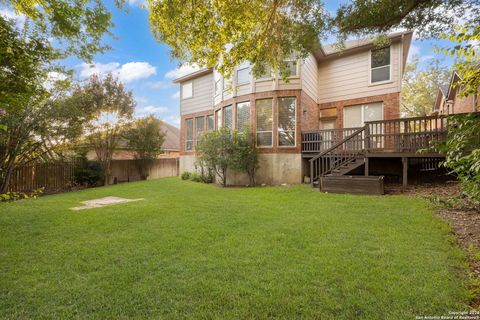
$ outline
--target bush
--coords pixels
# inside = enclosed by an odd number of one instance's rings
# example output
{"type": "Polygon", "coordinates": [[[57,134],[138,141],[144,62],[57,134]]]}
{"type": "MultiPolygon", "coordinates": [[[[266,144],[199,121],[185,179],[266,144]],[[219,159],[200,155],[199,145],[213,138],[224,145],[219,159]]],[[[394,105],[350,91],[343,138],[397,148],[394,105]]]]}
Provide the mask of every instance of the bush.
{"type": "Polygon", "coordinates": [[[43,192],[44,188],[38,188],[40,189],[36,189],[29,193],[21,192],[9,192],[2,194],[0,194],[0,202],[11,202],[23,199],[31,199],[29,198],[35,199],[39,197],[43,192]]]}
{"type": "Polygon", "coordinates": [[[480,203],[480,116],[473,114],[467,115],[457,115],[449,118],[449,130],[446,142],[438,146],[438,150],[446,155],[443,165],[448,168],[457,176],[460,181],[462,188],[465,193],[473,202],[480,203]]]}
{"type": "Polygon", "coordinates": [[[74,175],[75,181],[78,185],[84,186],[91,187],[97,186],[104,178],[103,170],[99,161],[88,160],[85,156],[81,156],[76,159],[77,162],[74,175]]]}
{"type": "Polygon", "coordinates": [[[190,180],[192,174],[190,172],[184,171],[186,172],[182,172],[181,177],[182,180],[190,180]]]}
{"type": "Polygon", "coordinates": [[[201,175],[198,173],[195,172],[191,174],[190,179],[191,181],[198,182],[202,182],[202,175],[201,175]]]}

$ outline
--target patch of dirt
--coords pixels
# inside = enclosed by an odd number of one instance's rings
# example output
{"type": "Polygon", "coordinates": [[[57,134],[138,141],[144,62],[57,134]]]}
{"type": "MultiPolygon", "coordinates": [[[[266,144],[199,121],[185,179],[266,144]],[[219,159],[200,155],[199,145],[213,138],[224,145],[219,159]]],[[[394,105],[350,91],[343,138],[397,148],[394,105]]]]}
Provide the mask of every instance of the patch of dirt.
{"type": "MultiPolygon", "coordinates": [[[[448,182],[417,185],[410,186],[405,190],[404,194],[415,197],[419,197],[427,199],[431,201],[435,204],[436,208],[435,212],[443,219],[449,222],[456,236],[457,241],[460,247],[466,251],[470,269],[471,289],[474,296],[470,306],[475,309],[480,307],[480,206],[472,203],[462,194],[459,184],[455,181],[446,181],[448,182]]],[[[387,190],[401,190],[401,186],[396,185],[394,186],[387,186],[387,190]]],[[[396,195],[399,192],[391,192],[396,195]]]]}
{"type": "Polygon", "coordinates": [[[76,211],[88,209],[99,208],[106,206],[117,204],[127,203],[130,202],[144,200],[142,199],[129,199],[117,197],[115,197],[109,196],[111,197],[107,197],[80,202],[84,204],[84,205],[80,207],[74,207],[69,209],[76,211]]]}

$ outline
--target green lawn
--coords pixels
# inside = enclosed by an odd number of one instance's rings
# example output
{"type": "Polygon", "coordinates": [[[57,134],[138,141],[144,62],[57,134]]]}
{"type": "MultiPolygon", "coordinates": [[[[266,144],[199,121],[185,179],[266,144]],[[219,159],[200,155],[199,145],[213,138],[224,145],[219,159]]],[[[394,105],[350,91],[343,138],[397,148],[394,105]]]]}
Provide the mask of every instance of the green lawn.
{"type": "Polygon", "coordinates": [[[220,318],[243,319],[247,318],[388,319],[413,319],[419,315],[440,315],[467,309],[466,268],[461,251],[452,244],[448,226],[432,214],[425,202],[401,196],[361,196],[322,194],[306,186],[229,189],[169,178],[154,181],[126,184],[0,205],[0,318],[77,318],[81,319],[154,318],[220,318]],[[80,205],[79,201],[105,196],[119,196],[146,200],[75,213],[67,208],[80,205]]]}

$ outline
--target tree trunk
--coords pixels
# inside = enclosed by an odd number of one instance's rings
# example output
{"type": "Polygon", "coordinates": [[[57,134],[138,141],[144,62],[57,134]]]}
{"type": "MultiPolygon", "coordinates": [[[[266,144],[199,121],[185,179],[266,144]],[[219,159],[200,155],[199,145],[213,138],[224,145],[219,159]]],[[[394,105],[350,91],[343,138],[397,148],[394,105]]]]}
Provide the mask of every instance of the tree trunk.
{"type": "Polygon", "coordinates": [[[4,175],[3,176],[3,180],[1,181],[0,188],[0,194],[4,194],[4,193],[8,192],[10,182],[11,174],[13,173],[14,167],[14,161],[12,158],[8,163],[5,169],[4,175]]]}
{"type": "Polygon", "coordinates": [[[222,181],[223,187],[226,187],[227,185],[227,169],[225,168],[223,169],[222,170],[223,174],[223,178],[222,181]]]}

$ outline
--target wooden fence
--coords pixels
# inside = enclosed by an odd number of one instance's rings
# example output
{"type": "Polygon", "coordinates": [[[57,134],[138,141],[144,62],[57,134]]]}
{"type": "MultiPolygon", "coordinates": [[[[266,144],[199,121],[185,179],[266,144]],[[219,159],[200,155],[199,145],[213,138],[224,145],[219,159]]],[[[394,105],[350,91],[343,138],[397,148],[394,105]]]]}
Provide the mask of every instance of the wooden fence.
{"type": "MultiPolygon", "coordinates": [[[[43,188],[45,194],[50,194],[65,191],[75,186],[74,176],[75,174],[75,162],[58,162],[56,163],[34,163],[15,169],[11,177],[9,188],[10,191],[19,192],[30,192],[37,189],[43,188]]],[[[130,182],[140,180],[136,160],[112,160],[112,178],[110,183],[123,182],[130,182]]],[[[155,161],[150,169],[148,179],[154,179],[171,176],[177,176],[179,173],[179,158],[163,158],[155,161]]]]}
{"type": "Polygon", "coordinates": [[[68,189],[74,185],[74,178],[75,164],[72,162],[57,162],[55,163],[34,163],[15,169],[10,179],[9,190],[17,192],[30,192],[37,189],[44,188],[44,193],[53,193],[63,191],[68,189]]]}

